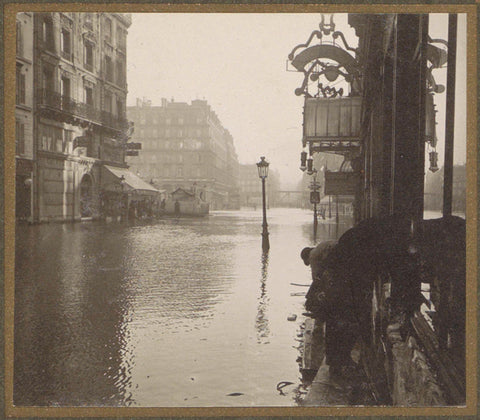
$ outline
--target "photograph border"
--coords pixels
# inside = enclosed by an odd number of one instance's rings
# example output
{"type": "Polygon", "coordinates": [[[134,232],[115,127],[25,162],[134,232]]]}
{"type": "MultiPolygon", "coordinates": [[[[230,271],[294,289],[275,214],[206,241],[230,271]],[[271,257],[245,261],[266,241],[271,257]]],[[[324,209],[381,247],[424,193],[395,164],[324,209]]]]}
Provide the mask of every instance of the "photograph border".
{"type": "Polygon", "coordinates": [[[362,4],[358,3],[338,4],[302,4],[298,3],[282,4],[234,4],[228,2],[195,4],[178,2],[174,4],[156,3],[3,3],[3,47],[4,88],[3,92],[4,130],[3,170],[4,264],[4,323],[4,397],[3,405],[5,417],[188,417],[207,417],[220,416],[231,417],[292,416],[450,416],[475,416],[477,412],[477,280],[478,180],[477,163],[478,159],[477,130],[477,46],[478,31],[478,3],[458,4],[362,4]],[[13,379],[14,287],[15,239],[15,142],[8,139],[15,139],[15,13],[20,12],[38,12],[42,11],[156,13],[467,13],[467,206],[466,211],[467,239],[466,328],[467,335],[466,372],[475,372],[466,376],[466,407],[353,407],[202,407],[194,408],[172,407],[17,407],[13,407],[13,379]]]}

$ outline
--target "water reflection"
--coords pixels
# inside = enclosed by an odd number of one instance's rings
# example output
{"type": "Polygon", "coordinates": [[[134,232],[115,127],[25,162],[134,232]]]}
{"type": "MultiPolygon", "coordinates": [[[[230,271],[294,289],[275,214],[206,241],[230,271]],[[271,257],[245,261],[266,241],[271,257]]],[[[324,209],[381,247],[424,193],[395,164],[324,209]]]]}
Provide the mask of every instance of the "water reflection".
{"type": "Polygon", "coordinates": [[[108,266],[121,268],[123,248],[121,242],[105,245],[100,234],[93,248],[90,239],[90,228],[80,225],[30,226],[27,232],[17,229],[16,270],[15,352],[14,404],[22,405],[107,405],[123,403],[126,399],[122,389],[129,376],[127,371],[119,382],[120,362],[124,339],[121,329],[127,298],[122,283],[117,281],[114,272],[104,271],[104,257],[101,250],[117,247],[116,252],[109,254],[108,266]]]}
{"type": "Polygon", "coordinates": [[[255,325],[257,333],[257,343],[261,344],[264,343],[268,343],[267,339],[268,339],[270,333],[269,324],[267,313],[269,299],[266,293],[266,283],[268,276],[268,256],[269,258],[268,250],[262,252],[261,263],[261,273],[260,292],[260,296],[258,300],[258,305],[255,325]]]}
{"type": "MultiPolygon", "coordinates": [[[[281,406],[296,404],[292,396],[280,396],[273,385],[282,380],[298,382],[297,352],[294,348],[298,325],[287,320],[288,313],[302,313],[304,297],[293,296],[291,282],[307,283],[312,277],[299,257],[300,250],[309,243],[311,236],[311,213],[299,210],[271,209],[269,222],[271,245],[269,253],[259,255],[259,231],[261,212],[218,212],[205,219],[161,220],[153,224],[138,222],[133,224],[101,223],[29,226],[18,226],[16,232],[14,401],[16,405],[107,406],[281,406]]],[[[319,223],[318,240],[330,239],[328,227],[319,223]]]]}

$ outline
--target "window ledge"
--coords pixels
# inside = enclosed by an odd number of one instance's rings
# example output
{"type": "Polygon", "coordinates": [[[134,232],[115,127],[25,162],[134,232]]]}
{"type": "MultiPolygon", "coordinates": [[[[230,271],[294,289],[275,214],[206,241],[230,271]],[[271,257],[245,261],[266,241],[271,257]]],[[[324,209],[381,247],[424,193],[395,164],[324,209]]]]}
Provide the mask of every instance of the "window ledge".
{"type": "Polygon", "coordinates": [[[26,111],[30,111],[30,112],[32,111],[32,107],[24,104],[16,104],[16,108],[18,108],[26,111]]]}
{"type": "Polygon", "coordinates": [[[16,58],[19,61],[21,61],[26,64],[32,64],[32,61],[31,60],[26,58],[21,55],[18,55],[17,53],[16,58]]]}

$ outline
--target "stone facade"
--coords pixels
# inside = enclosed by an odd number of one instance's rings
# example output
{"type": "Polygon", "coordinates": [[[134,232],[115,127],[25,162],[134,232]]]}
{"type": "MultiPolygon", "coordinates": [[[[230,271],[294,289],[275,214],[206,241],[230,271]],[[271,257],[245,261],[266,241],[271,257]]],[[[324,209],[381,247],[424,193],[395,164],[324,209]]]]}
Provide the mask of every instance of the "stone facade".
{"type": "Polygon", "coordinates": [[[138,142],[143,145],[137,157],[128,157],[128,163],[134,172],[147,182],[151,182],[158,188],[171,192],[178,188],[202,190],[212,209],[222,209],[235,208],[239,206],[238,187],[238,160],[231,134],[222,125],[216,114],[205,100],[193,100],[190,104],[163,99],[161,106],[152,106],[150,101],[137,99],[137,106],[127,108],[128,117],[134,124],[133,142],[138,142]]]}
{"type": "Polygon", "coordinates": [[[35,184],[34,221],[72,221],[87,217],[99,218],[101,203],[101,168],[103,164],[126,168],[124,146],[127,139],[128,123],[126,119],[126,38],[131,19],[129,15],[113,13],[34,13],[35,46],[34,55],[35,134],[34,138],[37,170],[34,180],[35,184]]]}
{"type": "Polygon", "coordinates": [[[31,221],[33,217],[32,209],[34,160],[33,119],[33,100],[34,96],[33,75],[33,13],[22,12],[17,14],[16,25],[16,87],[15,130],[16,180],[16,215],[18,220],[31,221]]]}

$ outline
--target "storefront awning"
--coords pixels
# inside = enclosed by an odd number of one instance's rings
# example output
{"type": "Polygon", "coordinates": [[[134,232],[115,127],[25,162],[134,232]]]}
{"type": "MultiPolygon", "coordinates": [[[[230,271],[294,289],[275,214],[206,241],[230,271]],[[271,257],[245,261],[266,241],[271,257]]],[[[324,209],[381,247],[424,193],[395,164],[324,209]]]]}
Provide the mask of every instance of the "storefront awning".
{"type": "Polygon", "coordinates": [[[127,192],[130,191],[134,191],[143,194],[153,195],[161,193],[161,192],[129,170],[125,168],[120,168],[104,165],[105,170],[107,176],[102,180],[102,186],[108,190],[113,190],[117,189],[108,187],[116,183],[120,186],[121,180],[124,180],[123,185],[123,190],[127,192]]]}

